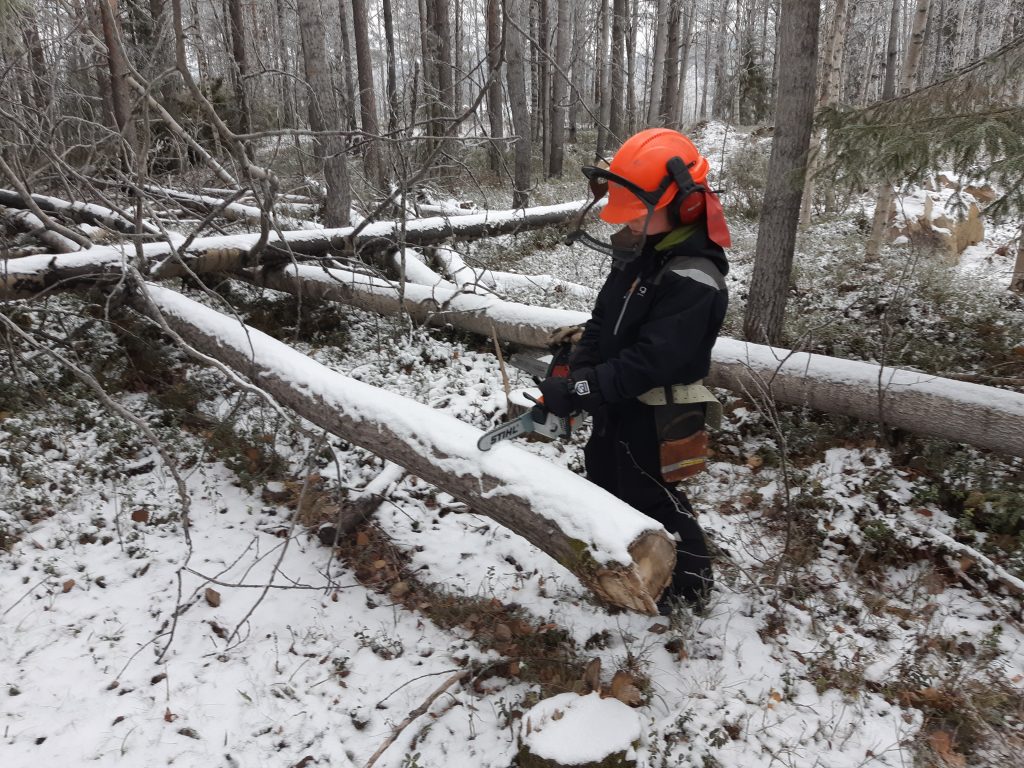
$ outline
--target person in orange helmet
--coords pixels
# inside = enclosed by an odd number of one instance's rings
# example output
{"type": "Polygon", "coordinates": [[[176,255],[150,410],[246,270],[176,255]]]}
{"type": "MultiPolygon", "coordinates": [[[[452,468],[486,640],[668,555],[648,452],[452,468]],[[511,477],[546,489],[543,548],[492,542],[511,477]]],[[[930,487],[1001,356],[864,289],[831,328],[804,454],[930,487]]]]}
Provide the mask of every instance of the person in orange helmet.
{"type": "Polygon", "coordinates": [[[658,607],[667,614],[674,598],[703,609],[713,582],[712,565],[703,532],[678,481],[703,468],[706,448],[705,420],[721,419],[721,405],[699,382],[709,372],[711,351],[726,315],[729,235],[719,199],[705,184],[710,165],[687,137],[673,129],[646,129],[628,139],[615,154],[608,169],[584,168],[596,201],[608,197],[600,216],[606,222],[624,226],[605,244],[576,229],[568,242],[580,241],[612,255],[612,267],[570,359],[569,376],[547,378],[540,384],[544,406],[561,417],[584,410],[593,415],[593,431],[584,451],[589,479],[662,524],[677,539],[677,559],[672,581],[658,607]]]}

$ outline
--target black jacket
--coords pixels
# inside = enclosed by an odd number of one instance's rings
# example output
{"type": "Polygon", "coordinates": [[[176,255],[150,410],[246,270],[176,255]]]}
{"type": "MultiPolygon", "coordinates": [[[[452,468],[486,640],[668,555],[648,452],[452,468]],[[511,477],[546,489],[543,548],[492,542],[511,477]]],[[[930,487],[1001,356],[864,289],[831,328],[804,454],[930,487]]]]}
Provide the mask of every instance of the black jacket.
{"type": "Polygon", "coordinates": [[[693,383],[709,373],[711,351],[726,315],[728,295],[724,277],[729,268],[723,249],[709,240],[703,222],[648,238],[642,253],[633,261],[614,265],[598,296],[593,311],[571,361],[572,368],[594,367],[604,402],[614,403],[633,398],[656,386],[693,383]]]}

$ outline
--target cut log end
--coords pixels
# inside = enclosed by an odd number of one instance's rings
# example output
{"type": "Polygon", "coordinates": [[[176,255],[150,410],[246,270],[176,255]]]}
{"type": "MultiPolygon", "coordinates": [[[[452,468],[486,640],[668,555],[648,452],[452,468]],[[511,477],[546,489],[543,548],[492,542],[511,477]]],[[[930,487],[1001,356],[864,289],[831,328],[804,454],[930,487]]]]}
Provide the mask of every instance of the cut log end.
{"type": "Polygon", "coordinates": [[[594,583],[589,585],[600,598],[611,604],[650,615],[657,614],[657,600],[670,581],[675,565],[675,543],[665,532],[646,532],[630,545],[629,549],[633,562],[632,566],[598,569],[594,575],[594,583]]]}

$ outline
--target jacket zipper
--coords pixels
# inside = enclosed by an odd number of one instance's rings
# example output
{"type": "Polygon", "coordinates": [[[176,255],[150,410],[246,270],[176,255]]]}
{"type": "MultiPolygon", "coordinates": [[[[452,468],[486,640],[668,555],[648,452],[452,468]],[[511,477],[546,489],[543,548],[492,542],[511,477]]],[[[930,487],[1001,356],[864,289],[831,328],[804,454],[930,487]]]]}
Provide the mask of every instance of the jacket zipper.
{"type": "Polygon", "coordinates": [[[628,307],[629,302],[635,290],[640,282],[640,278],[638,275],[634,280],[627,294],[613,331],[613,336],[617,335],[621,322],[628,307]]]}

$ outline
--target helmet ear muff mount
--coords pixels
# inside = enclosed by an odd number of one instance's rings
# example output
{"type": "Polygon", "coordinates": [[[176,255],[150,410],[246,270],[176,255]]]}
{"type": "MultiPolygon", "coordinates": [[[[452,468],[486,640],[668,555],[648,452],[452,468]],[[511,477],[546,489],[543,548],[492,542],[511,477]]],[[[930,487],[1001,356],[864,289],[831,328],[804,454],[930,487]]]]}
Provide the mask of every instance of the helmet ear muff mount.
{"type": "Polygon", "coordinates": [[[695,182],[686,163],[680,157],[673,157],[666,164],[669,175],[676,184],[678,191],[669,204],[669,214],[674,224],[681,225],[692,223],[698,220],[703,214],[706,208],[705,197],[706,187],[695,182]]]}

